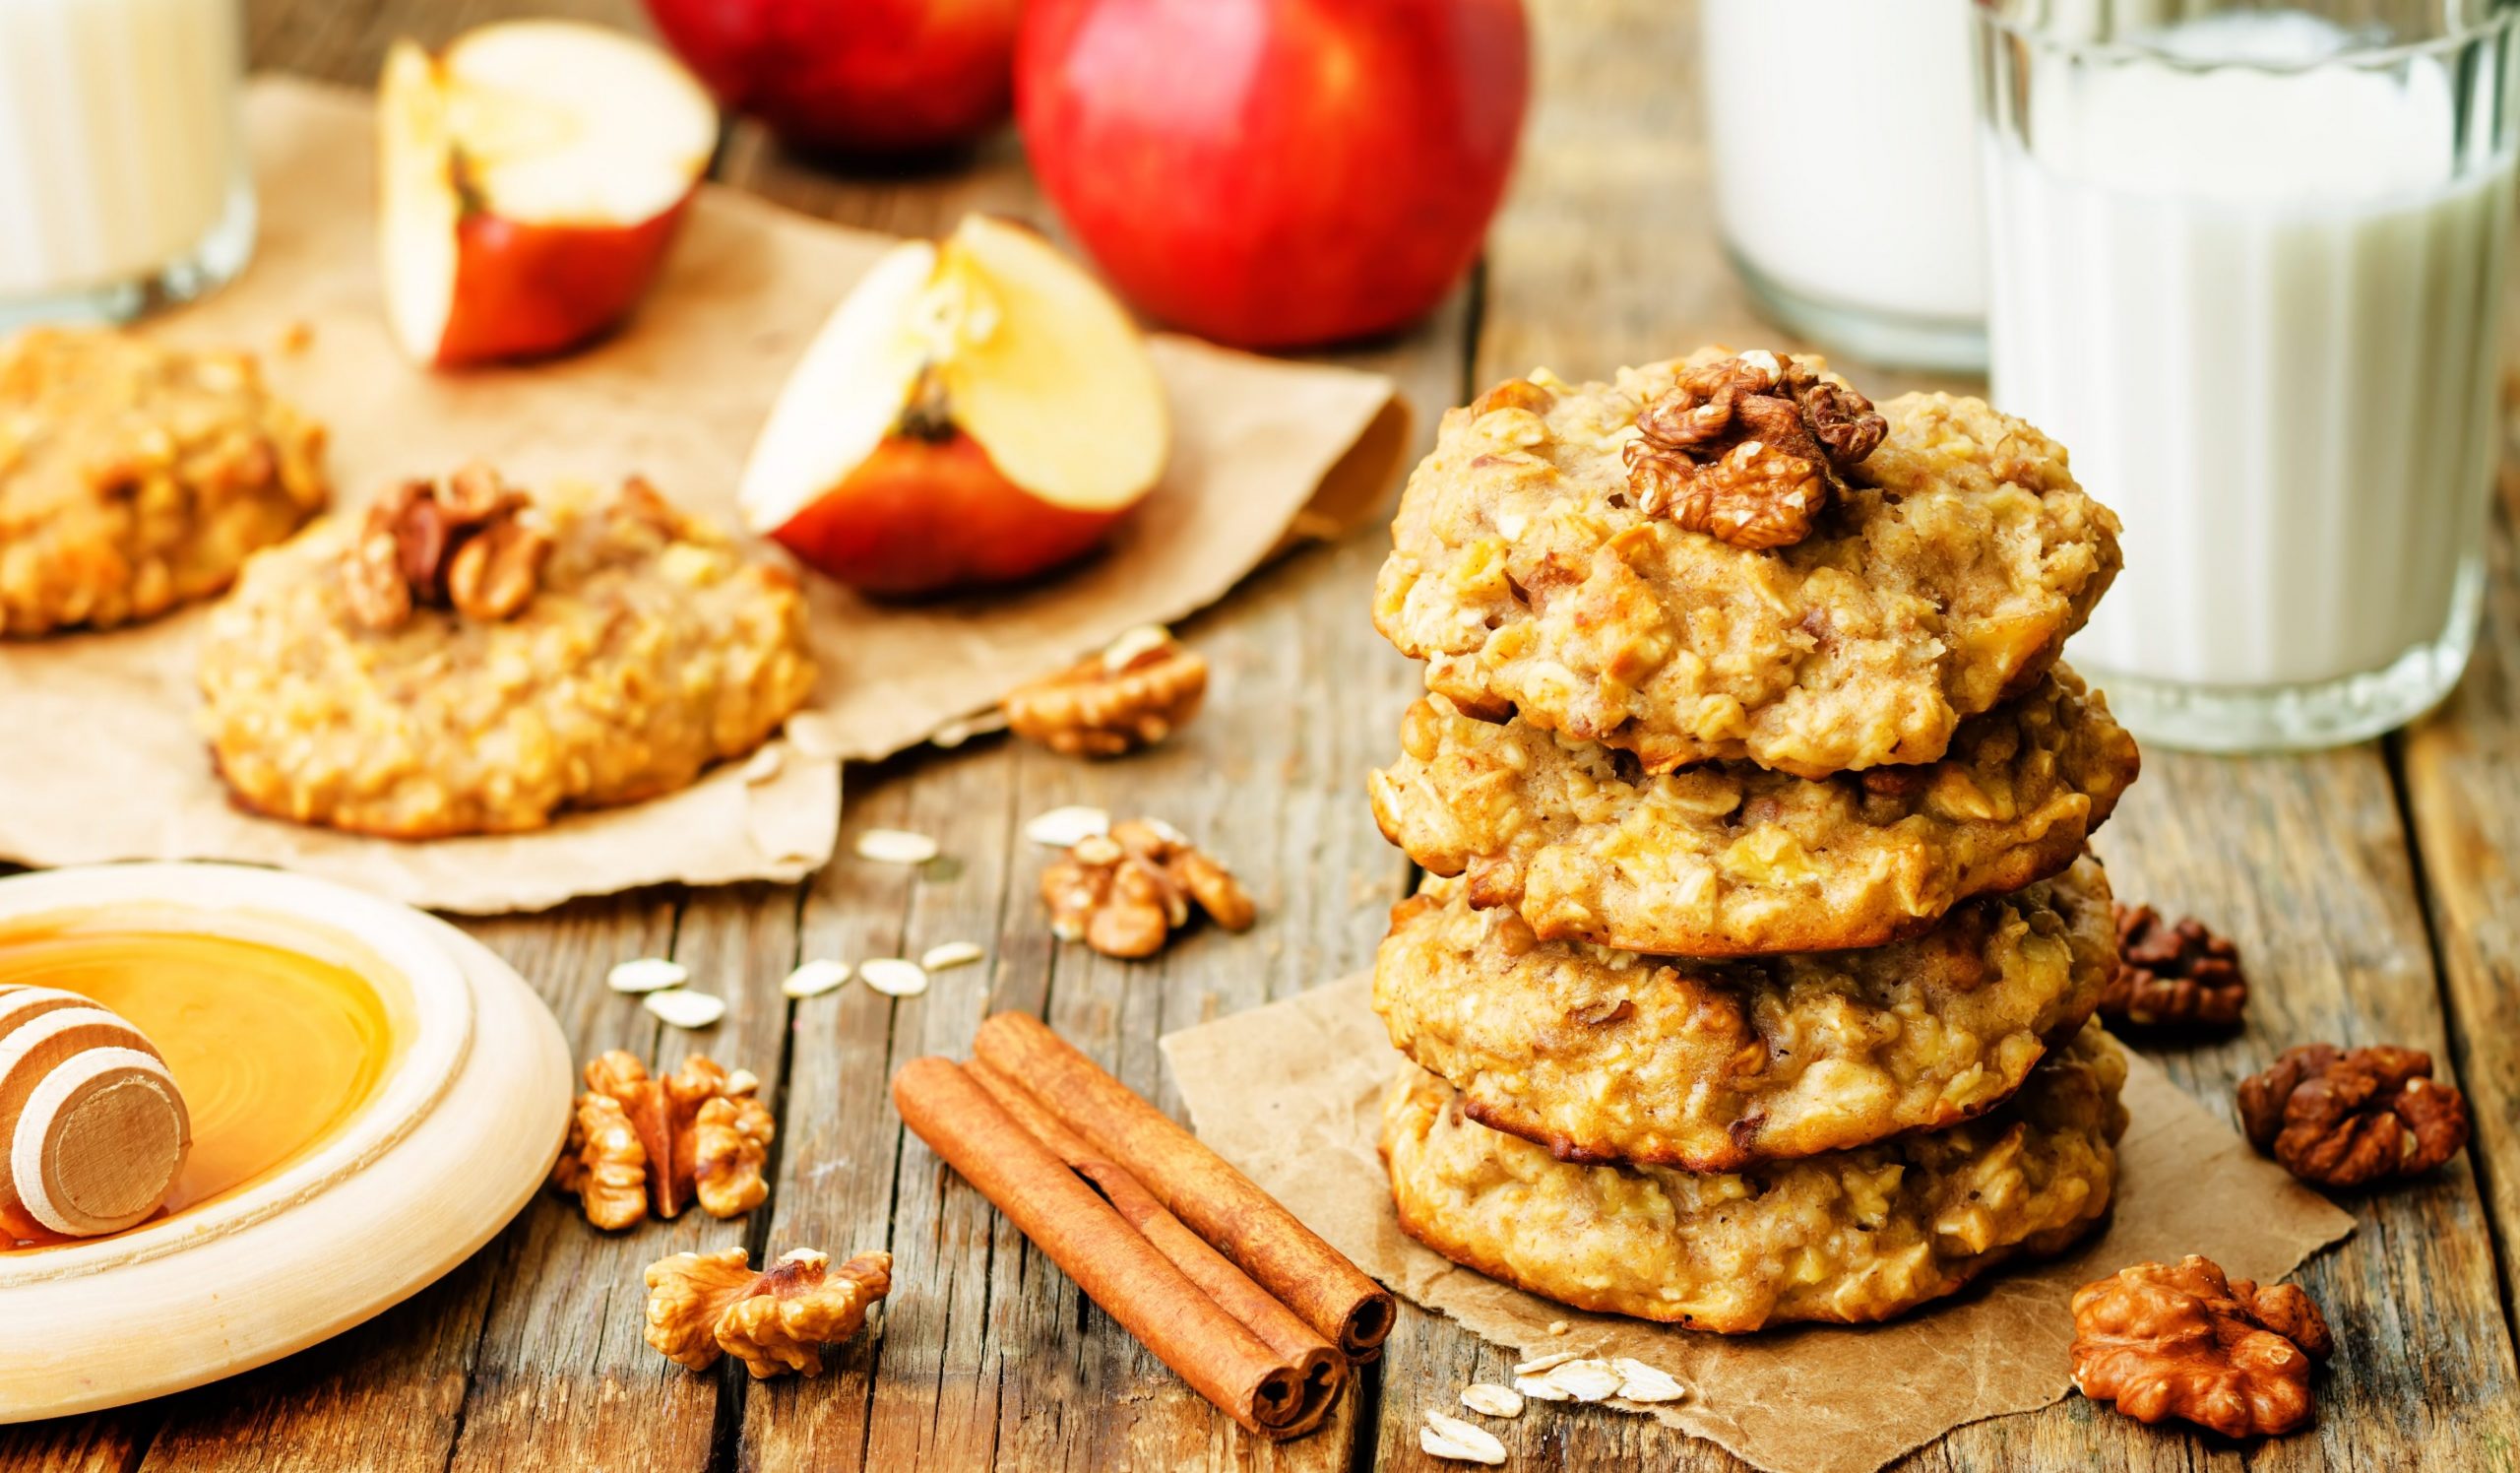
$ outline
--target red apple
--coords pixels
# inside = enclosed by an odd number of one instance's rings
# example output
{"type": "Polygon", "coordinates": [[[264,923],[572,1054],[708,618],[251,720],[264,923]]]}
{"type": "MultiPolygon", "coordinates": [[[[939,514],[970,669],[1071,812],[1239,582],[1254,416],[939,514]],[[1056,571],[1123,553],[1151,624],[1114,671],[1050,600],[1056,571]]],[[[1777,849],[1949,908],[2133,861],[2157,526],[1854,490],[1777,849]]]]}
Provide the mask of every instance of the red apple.
{"type": "Polygon", "coordinates": [[[1167,401],[1133,322],[1096,280],[1032,231],[1004,221],[975,215],[943,242],[905,241],[872,266],[823,327],[785,386],[747,463],[739,493],[747,523],[822,572],[870,594],[915,595],[1029,578],[1087,552],[1157,484],[1170,450],[1167,401]]]}
{"type": "Polygon", "coordinates": [[[408,40],[389,52],[380,96],[381,264],[389,320],[399,344],[418,362],[447,366],[542,355],[577,346],[615,324],[656,277],[715,145],[717,113],[699,84],[660,49],[625,34],[574,22],[501,23],[470,32],[434,58],[408,40]]]}
{"type": "Polygon", "coordinates": [[[1070,227],[1127,298],[1151,314],[1220,341],[1249,347],[1290,348],[1389,331],[1429,311],[1472,266],[1508,175],[1528,95],[1528,35],[1519,0],[1031,0],[1017,51],[1018,121],[1037,175],[1070,227]]]}
{"type": "Polygon", "coordinates": [[[759,117],[783,138],[800,147],[850,154],[897,155],[934,151],[966,143],[1001,125],[1010,114],[1014,40],[1024,0],[646,0],[659,31],[729,108],[759,117]]]}

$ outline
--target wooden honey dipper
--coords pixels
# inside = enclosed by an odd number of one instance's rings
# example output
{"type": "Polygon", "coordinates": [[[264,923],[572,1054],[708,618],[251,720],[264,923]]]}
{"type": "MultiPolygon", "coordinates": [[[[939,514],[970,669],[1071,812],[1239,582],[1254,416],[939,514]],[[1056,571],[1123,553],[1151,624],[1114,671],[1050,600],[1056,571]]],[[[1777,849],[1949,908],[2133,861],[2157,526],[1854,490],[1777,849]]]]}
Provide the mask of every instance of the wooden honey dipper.
{"type": "Polygon", "coordinates": [[[0,1234],[93,1236],[120,1231],[151,1216],[167,1195],[191,1147],[191,1124],[182,1097],[156,1047],[126,1020],[82,995],[43,988],[0,985],[0,1234]]]}

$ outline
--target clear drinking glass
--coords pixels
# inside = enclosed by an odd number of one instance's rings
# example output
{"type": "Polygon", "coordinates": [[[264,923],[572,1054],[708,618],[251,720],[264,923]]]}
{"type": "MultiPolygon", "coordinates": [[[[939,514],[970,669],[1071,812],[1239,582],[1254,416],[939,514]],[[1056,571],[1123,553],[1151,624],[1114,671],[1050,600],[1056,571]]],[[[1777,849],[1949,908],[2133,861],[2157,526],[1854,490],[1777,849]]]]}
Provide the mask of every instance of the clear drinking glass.
{"type": "Polygon", "coordinates": [[[1869,362],[1979,372],[1985,368],[1984,250],[1974,103],[1971,0],[1702,0],[1703,88],[1717,210],[1728,253],[1766,314],[1800,335],[1869,362]]]}
{"type": "Polygon", "coordinates": [[[191,297],[232,277],[250,256],[256,217],[240,119],[240,0],[0,0],[0,328],[33,320],[128,319],[162,303],[191,297]]]}
{"type": "Polygon", "coordinates": [[[2224,750],[2320,745],[2359,739],[2404,724],[2447,695],[2466,666],[2480,617],[2484,541],[2496,452],[2502,286],[2513,206],[2515,0],[1981,0],[1981,92],[1990,230],[1990,376],[1993,401],[2068,445],[2078,480],[2122,517],[2125,569],[2067,654],[2137,735],[2174,746],[2224,750]]]}

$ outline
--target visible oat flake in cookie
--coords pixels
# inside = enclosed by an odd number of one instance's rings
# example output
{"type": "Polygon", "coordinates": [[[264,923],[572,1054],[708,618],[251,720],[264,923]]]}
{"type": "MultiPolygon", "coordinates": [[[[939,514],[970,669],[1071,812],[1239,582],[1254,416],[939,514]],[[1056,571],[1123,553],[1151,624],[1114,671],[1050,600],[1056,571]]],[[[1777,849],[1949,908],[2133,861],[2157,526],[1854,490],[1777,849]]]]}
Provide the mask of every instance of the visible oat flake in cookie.
{"type": "MultiPolygon", "coordinates": [[[[2079,1240],[2104,1217],[2113,1188],[2126,1061],[2103,1030],[2090,1024],[1996,1112],[1943,1130],[1914,1133],[1858,1149],[1712,1175],[1653,1166],[1587,1166],[1554,1161],[1544,1148],[1476,1123],[1447,1083],[1408,1065],[1385,1099],[1381,1144],[1402,1228],[1443,1255],[1496,1279],[1578,1308],[1732,1333],[1792,1321],[1864,1322],[1883,1319],[1954,1292],[1990,1265],[2017,1254],[2053,1254],[2079,1240]]],[[[1575,1397],[1601,1383],[1534,1380],[1580,1360],[1517,1367],[1518,1390],[1575,1397]]],[[[1607,1395],[1629,1380],[1612,1369],[1607,1395]]]]}
{"type": "Polygon", "coordinates": [[[1811,360],[1757,351],[1691,366],[1672,389],[1642,409],[1635,420],[1641,437],[1627,444],[1624,457],[1639,509],[1670,517],[1680,526],[1752,550],[1790,545],[1807,537],[1851,473],[1879,445],[1888,425],[1867,400],[1811,360]]]}
{"type": "Polygon", "coordinates": [[[1437,879],[1398,907],[1375,959],[1373,1000],[1395,1047],[1455,1085],[1472,1120],[1543,1144],[1564,1161],[1660,1163],[1712,1172],[1867,1144],[1904,1131],[1944,1127],[1999,1107],[2051,1050],[2071,1040],[2089,1016],[2114,965],[2107,877],[2088,858],[2055,879],[1967,904],[1926,934],[1883,947],[1730,962],[1648,956],[1572,943],[1539,941],[1513,913],[1471,911],[1457,881],[1437,879]]]}
{"type": "Polygon", "coordinates": [[[274,816],[404,839],[541,828],[565,810],[633,802],[688,787],[711,763],[747,756],[803,702],[814,680],[801,593],[789,572],[751,557],[716,527],[680,512],[636,479],[608,497],[579,485],[527,497],[484,473],[391,498],[376,522],[326,523],[251,561],[232,596],[214,608],[201,646],[202,723],[220,772],[242,806],[274,816]],[[548,541],[547,550],[524,556],[499,529],[548,541]],[[352,563],[377,581],[353,594],[352,563]]]}
{"type": "Polygon", "coordinates": [[[1512,716],[1571,738],[1629,750],[1650,773],[1732,758],[1806,777],[1939,759],[1961,722],[2032,687],[2104,592],[2119,564],[2116,520],[2073,482],[2062,447],[1977,400],[1911,394],[1879,405],[1879,444],[1842,471],[1872,437],[1866,415],[1826,381],[1816,360],[1779,361],[1778,385],[1805,370],[1833,396],[1805,407],[1786,395],[1733,395],[1715,440],[1765,465],[1770,441],[1736,434],[1738,407],[1752,398],[1784,406],[1820,450],[1812,473],[1828,490],[1826,513],[1808,494],[1780,521],[1744,515],[1738,530],[1769,541],[1808,514],[1809,525],[1794,542],[1746,547],[1684,526],[1670,513],[1691,502],[1650,468],[1640,492],[1630,468],[1697,451],[1649,439],[1687,440],[1719,405],[1682,388],[1694,372],[1738,356],[1713,350],[1620,373],[1614,382],[1573,385],[1544,373],[1498,386],[1445,416],[1434,449],[1413,474],[1393,527],[1394,549],[1376,583],[1375,625],[1406,654],[1427,662],[1426,686],[1485,720],[1512,716]]]}
{"type": "Polygon", "coordinates": [[[267,391],[251,354],[171,349],[124,332],[35,329],[0,345],[0,636],[32,636],[71,627],[109,628],[144,619],[225,589],[251,553],[284,540],[323,507],[330,494],[321,465],[325,431],[267,391]]]}
{"type": "Polygon", "coordinates": [[[1433,873],[1463,876],[1472,906],[1515,909],[1539,937],[1708,958],[1868,947],[1922,932],[1967,897],[2014,890],[2068,867],[2137,773],[2137,746],[2071,671],[2060,667],[2028,693],[1966,724],[1937,763],[1804,779],[1733,762],[1646,775],[1625,754],[1552,734],[1526,722],[1483,723],[1437,696],[1418,701],[1403,719],[1401,759],[1368,780],[1369,797],[1383,833],[1433,873]]]}

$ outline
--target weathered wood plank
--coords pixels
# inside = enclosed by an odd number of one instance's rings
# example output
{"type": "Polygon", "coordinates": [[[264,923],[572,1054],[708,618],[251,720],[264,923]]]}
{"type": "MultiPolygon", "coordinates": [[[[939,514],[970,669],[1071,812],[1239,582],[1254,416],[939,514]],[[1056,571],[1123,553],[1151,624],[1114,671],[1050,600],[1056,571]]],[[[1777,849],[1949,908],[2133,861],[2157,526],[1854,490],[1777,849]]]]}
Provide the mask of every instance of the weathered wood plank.
{"type": "Polygon", "coordinates": [[[2425,885],[2453,1020],[2452,1060],[2472,1105],[2478,1135],[2476,1150],[2496,1231],[2507,1313],[2520,1284],[2513,1245],[2520,1244],[2520,1039],[2507,1024],[2512,998],[2520,993],[2520,567],[2515,567],[2515,523],[2520,523],[2520,425],[2507,426],[2502,495],[2495,510],[2484,630],[2463,684],[2440,711],[2406,734],[2401,746],[2405,792],[2421,846],[2425,885]]]}
{"type": "MultiPolygon", "coordinates": [[[[598,1234],[568,1200],[548,1193],[528,1210],[498,1280],[463,1409],[450,1469],[495,1473],[600,1466],[686,1468],[708,1461],[724,1397],[740,1396],[741,1369],[724,1362],[711,1375],[693,1375],[656,1355],[643,1341],[646,1266],[671,1253],[747,1245],[751,1221],[720,1222],[694,1207],[669,1224],[648,1222],[621,1234],[598,1234]]],[[[778,987],[795,955],[795,892],[791,887],[748,885],[693,893],[681,907],[669,948],[619,926],[593,928],[579,946],[545,949],[547,976],[536,976],[582,1059],[615,1047],[640,1054],[656,1071],[677,1067],[686,1052],[706,1052],[729,1067],[750,1067],[773,1092],[780,1088],[788,1008],[778,987]],[[662,1027],[631,998],[609,993],[602,979],[610,964],[639,954],[670,954],[690,967],[694,986],[727,999],[725,1020],[701,1035],[662,1027]]],[[[529,920],[496,923],[499,930],[524,929],[546,948],[552,932],[529,920]]]]}

